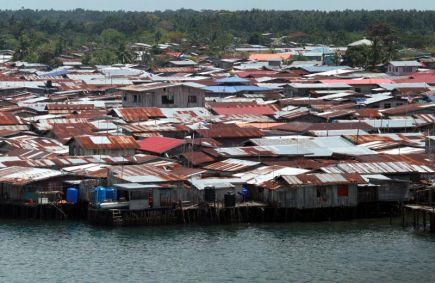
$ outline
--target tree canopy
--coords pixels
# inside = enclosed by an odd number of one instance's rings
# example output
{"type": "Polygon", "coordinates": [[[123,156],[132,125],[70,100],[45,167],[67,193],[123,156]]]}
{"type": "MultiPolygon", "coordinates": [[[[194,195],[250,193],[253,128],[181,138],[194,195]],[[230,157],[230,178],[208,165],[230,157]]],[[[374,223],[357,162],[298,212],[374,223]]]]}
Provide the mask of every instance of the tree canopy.
{"type": "Polygon", "coordinates": [[[0,49],[11,49],[17,51],[16,59],[47,61],[51,56],[86,45],[94,48],[90,58],[101,63],[111,61],[128,61],[131,56],[125,52],[125,45],[134,42],[143,42],[153,45],[164,42],[174,42],[188,46],[201,45],[207,46],[210,53],[215,54],[222,51],[231,44],[245,43],[260,44],[268,43],[263,34],[271,33],[273,37],[283,37],[285,42],[317,43],[339,45],[345,45],[366,35],[375,42],[389,47],[379,51],[379,60],[384,59],[391,55],[392,48],[397,46],[433,49],[435,45],[435,11],[398,10],[386,11],[353,11],[349,10],[328,12],[320,11],[266,11],[260,10],[238,11],[200,11],[188,10],[145,12],[107,11],[92,11],[80,9],[69,11],[39,10],[23,10],[14,11],[0,11],[0,49]],[[369,30],[367,28],[381,22],[395,31],[394,38],[382,37],[382,26],[369,30]]]}

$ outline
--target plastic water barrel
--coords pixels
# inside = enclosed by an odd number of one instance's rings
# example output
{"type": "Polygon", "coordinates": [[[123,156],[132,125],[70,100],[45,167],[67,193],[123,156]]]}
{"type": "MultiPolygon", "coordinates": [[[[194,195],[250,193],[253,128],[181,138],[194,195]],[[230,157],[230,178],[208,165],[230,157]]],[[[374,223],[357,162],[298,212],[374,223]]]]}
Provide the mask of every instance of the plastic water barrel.
{"type": "Polygon", "coordinates": [[[78,190],[75,188],[68,188],[66,191],[66,200],[68,203],[72,203],[76,204],[78,201],[78,190]]]}
{"type": "Polygon", "coordinates": [[[117,190],[113,188],[106,188],[106,199],[111,199],[109,200],[116,201],[117,199],[117,190]]]}
{"type": "Polygon", "coordinates": [[[99,186],[101,187],[96,187],[94,191],[94,202],[97,203],[103,203],[106,199],[106,188],[99,186]]]}
{"type": "Polygon", "coordinates": [[[247,201],[248,200],[248,196],[249,192],[247,188],[242,188],[242,193],[243,201],[247,201]]]}

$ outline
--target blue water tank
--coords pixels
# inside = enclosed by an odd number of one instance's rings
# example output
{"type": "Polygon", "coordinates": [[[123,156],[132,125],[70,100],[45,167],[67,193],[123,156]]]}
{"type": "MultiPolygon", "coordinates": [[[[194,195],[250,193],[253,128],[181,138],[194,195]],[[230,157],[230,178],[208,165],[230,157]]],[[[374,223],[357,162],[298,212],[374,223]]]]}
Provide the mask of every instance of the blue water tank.
{"type": "Polygon", "coordinates": [[[106,188],[106,199],[111,199],[109,200],[116,201],[117,199],[117,190],[113,188],[106,188]]]}
{"type": "Polygon", "coordinates": [[[97,203],[103,203],[105,201],[106,197],[106,188],[99,186],[100,187],[96,187],[94,191],[94,202],[97,203]]]}
{"type": "Polygon", "coordinates": [[[76,204],[78,201],[78,189],[74,188],[68,188],[66,191],[66,200],[68,203],[72,203],[76,204]]]}

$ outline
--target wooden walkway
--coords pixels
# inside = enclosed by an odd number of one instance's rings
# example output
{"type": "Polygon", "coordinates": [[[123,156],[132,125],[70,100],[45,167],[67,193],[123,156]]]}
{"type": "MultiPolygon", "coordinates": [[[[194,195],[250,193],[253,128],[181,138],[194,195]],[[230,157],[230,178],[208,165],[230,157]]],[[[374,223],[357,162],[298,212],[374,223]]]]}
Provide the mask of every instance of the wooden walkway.
{"type": "Polygon", "coordinates": [[[414,230],[421,230],[425,231],[428,227],[430,232],[435,233],[435,206],[429,206],[414,204],[410,205],[405,205],[404,210],[402,214],[402,223],[404,227],[407,226],[410,216],[412,219],[412,225],[414,228],[414,230]]]}
{"type": "MultiPolygon", "coordinates": [[[[248,201],[246,202],[236,203],[236,206],[231,208],[243,208],[247,207],[249,208],[253,207],[262,208],[269,207],[271,206],[265,203],[253,201],[248,201]]],[[[223,203],[208,203],[208,206],[212,208],[225,208],[223,203]]],[[[183,206],[182,209],[184,210],[197,209],[201,206],[197,204],[193,204],[195,205],[191,205],[183,206]]]]}

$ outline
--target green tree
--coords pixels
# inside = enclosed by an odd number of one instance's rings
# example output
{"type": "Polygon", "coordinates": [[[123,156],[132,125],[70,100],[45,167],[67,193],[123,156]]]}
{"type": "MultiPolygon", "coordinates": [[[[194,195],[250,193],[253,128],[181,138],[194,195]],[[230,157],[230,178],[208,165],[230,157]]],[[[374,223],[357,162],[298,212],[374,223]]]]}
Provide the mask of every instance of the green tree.
{"type": "Polygon", "coordinates": [[[359,46],[354,46],[348,47],[348,48],[344,57],[344,64],[353,67],[360,67],[367,68],[369,65],[371,53],[371,46],[361,45],[359,46]]]}
{"type": "Polygon", "coordinates": [[[27,34],[23,34],[18,40],[18,45],[14,53],[13,60],[18,61],[23,60],[30,55],[32,46],[31,47],[31,42],[30,38],[27,34]]]}
{"type": "Polygon", "coordinates": [[[125,37],[122,33],[115,29],[111,28],[107,29],[105,29],[100,35],[98,39],[98,42],[103,46],[109,47],[110,46],[118,46],[125,43],[125,37]]]}
{"type": "Polygon", "coordinates": [[[118,54],[118,61],[123,64],[127,64],[132,63],[134,62],[137,56],[136,54],[126,47],[126,45],[122,44],[121,44],[118,49],[117,56],[118,54]]]}
{"type": "Polygon", "coordinates": [[[44,64],[51,65],[51,66],[55,65],[55,59],[56,55],[55,48],[50,43],[46,43],[39,47],[36,51],[37,61],[44,64]]]}
{"type": "Polygon", "coordinates": [[[380,63],[385,63],[391,60],[394,56],[396,52],[396,48],[395,44],[397,40],[396,34],[392,27],[388,25],[383,22],[378,22],[370,27],[368,31],[368,38],[373,41],[370,62],[372,67],[374,67],[380,63]]]}

